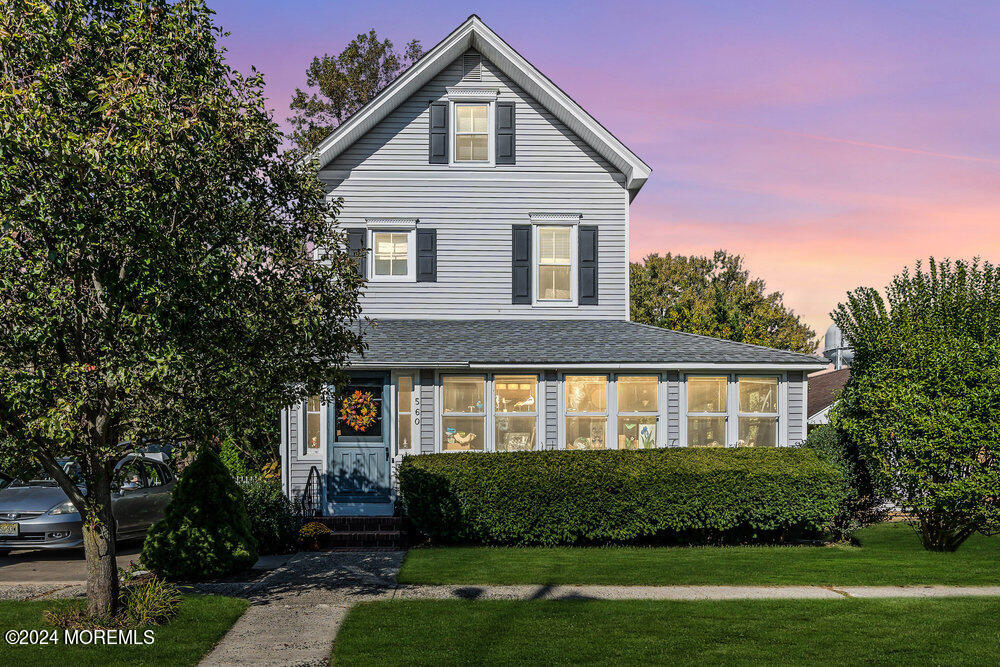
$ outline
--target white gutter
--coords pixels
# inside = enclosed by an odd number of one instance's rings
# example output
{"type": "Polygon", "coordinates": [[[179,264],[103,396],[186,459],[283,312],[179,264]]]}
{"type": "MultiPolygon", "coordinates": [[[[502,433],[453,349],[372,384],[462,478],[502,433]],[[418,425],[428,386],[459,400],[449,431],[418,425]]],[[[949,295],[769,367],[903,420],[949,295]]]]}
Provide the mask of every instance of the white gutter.
{"type": "Polygon", "coordinates": [[[828,363],[792,363],[788,364],[774,363],[712,363],[708,362],[658,363],[484,363],[452,362],[409,362],[394,364],[360,362],[349,364],[349,367],[379,369],[419,368],[448,368],[482,370],[491,369],[523,369],[527,368],[553,370],[572,369],[628,370],[635,369],[666,370],[778,370],[792,371],[819,370],[827,367],[828,363]]]}

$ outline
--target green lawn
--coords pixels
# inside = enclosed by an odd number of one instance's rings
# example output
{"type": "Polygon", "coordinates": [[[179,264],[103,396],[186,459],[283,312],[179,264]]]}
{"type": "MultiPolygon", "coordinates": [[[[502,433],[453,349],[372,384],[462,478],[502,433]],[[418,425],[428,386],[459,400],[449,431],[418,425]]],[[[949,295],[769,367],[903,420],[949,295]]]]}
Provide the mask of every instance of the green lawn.
{"type": "MultiPolygon", "coordinates": [[[[57,646],[12,646],[4,642],[0,647],[3,664],[11,665],[194,665],[208,652],[245,611],[249,603],[239,599],[217,596],[185,596],[176,615],[167,625],[153,627],[155,643],[142,646],[107,645],[103,646],[68,646],[62,643],[57,646]]],[[[51,629],[42,618],[43,611],[62,605],[79,604],[79,601],[0,601],[0,630],[23,629],[51,629]]]]}
{"type": "Polygon", "coordinates": [[[967,541],[955,554],[928,553],[920,545],[913,530],[905,524],[886,524],[866,528],[857,534],[862,546],[693,547],[513,548],[472,547],[411,549],[399,575],[399,582],[413,584],[578,584],[690,585],[890,585],[945,584],[955,585],[1000,584],[1000,537],[989,538],[977,535],[967,541]]]}
{"type": "Polygon", "coordinates": [[[332,661],[342,665],[561,664],[668,664],[864,664],[996,664],[1000,659],[1000,600],[993,598],[950,599],[729,601],[723,602],[585,601],[397,601],[360,604],[351,610],[335,642],[332,661]]]}

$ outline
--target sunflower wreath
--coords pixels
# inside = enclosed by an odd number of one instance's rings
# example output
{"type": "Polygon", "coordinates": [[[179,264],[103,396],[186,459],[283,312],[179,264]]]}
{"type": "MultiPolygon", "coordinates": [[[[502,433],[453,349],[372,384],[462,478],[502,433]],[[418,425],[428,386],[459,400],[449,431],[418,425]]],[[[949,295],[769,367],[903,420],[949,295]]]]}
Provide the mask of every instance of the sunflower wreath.
{"type": "Polygon", "coordinates": [[[373,425],[377,416],[377,409],[372,394],[361,390],[356,390],[351,396],[342,400],[339,416],[340,420],[356,431],[363,432],[373,425]]]}

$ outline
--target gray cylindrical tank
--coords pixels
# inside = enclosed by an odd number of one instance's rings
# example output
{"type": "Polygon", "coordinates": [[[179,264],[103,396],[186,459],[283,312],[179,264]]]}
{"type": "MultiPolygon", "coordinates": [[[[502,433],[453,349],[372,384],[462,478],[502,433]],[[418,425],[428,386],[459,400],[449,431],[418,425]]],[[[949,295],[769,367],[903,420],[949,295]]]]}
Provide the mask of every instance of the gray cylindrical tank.
{"type": "Polygon", "coordinates": [[[827,330],[825,335],[824,356],[831,361],[838,370],[851,365],[854,354],[853,350],[845,339],[840,329],[836,324],[832,324],[827,330]]]}

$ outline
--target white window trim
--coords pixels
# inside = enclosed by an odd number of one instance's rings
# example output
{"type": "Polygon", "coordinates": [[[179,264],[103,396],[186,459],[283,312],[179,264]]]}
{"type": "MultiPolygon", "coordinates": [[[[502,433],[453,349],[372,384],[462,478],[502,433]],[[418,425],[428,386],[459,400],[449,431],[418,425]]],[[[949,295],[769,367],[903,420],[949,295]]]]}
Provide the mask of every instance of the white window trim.
{"type": "Polygon", "coordinates": [[[419,411],[420,402],[418,378],[417,372],[393,372],[391,376],[390,389],[390,397],[392,409],[392,439],[391,444],[394,460],[401,460],[403,456],[420,454],[419,411]],[[398,429],[400,412],[397,399],[399,382],[402,377],[409,377],[411,381],[411,404],[410,408],[411,438],[410,448],[406,450],[401,449],[398,429]]]}
{"type": "Polygon", "coordinates": [[[297,448],[297,461],[326,461],[328,426],[327,428],[328,402],[321,402],[320,409],[320,421],[319,448],[313,453],[309,453],[306,444],[308,436],[308,398],[299,404],[298,408],[299,430],[299,440],[297,448]]]}
{"type": "Polygon", "coordinates": [[[495,110],[499,89],[481,87],[459,88],[452,87],[448,89],[449,111],[449,166],[457,168],[491,168],[495,166],[495,110]],[[487,161],[456,161],[457,149],[457,104],[481,104],[487,106],[487,125],[488,157],[487,161]]]}
{"type": "Polygon", "coordinates": [[[654,448],[662,447],[661,423],[665,421],[661,417],[661,394],[664,390],[663,379],[660,373],[638,373],[620,373],[615,375],[613,383],[615,401],[614,427],[612,431],[614,435],[613,447],[608,447],[618,449],[618,422],[621,417],[655,417],[655,437],[654,448]],[[652,378],[656,383],[656,403],[654,410],[642,412],[638,411],[621,411],[618,398],[619,380],[624,377],[635,377],[652,378]]]}
{"type": "MultiPolygon", "coordinates": [[[[726,442],[723,447],[737,447],[739,411],[738,377],[778,377],[777,447],[788,446],[788,433],[787,376],[786,372],[777,372],[743,373],[739,372],[723,373],[700,372],[698,373],[682,373],[680,377],[680,446],[689,447],[688,441],[687,422],[689,416],[724,416],[726,420],[726,442]],[[724,415],[720,413],[688,413],[688,387],[687,380],[692,377],[727,377],[727,411],[724,415]]],[[[759,416],[754,414],[744,413],[743,416],[759,416]]],[[[768,414],[763,416],[773,417],[773,414],[768,414]]]]}
{"type": "MultiPolygon", "coordinates": [[[[566,426],[566,417],[605,417],[606,422],[605,435],[605,449],[611,449],[612,421],[617,420],[617,389],[615,376],[607,373],[582,371],[578,372],[562,373],[559,376],[558,407],[558,435],[559,449],[568,450],[568,440],[566,426]],[[567,385],[566,380],[567,376],[602,376],[606,378],[606,404],[604,413],[592,412],[580,412],[568,413],[567,409],[566,392],[567,385]]],[[[576,451],[588,451],[586,450],[572,450],[576,451]]]]}
{"type": "Polygon", "coordinates": [[[580,217],[570,218],[550,219],[531,216],[533,245],[532,260],[532,305],[551,307],[576,307],[578,294],[578,276],[579,272],[578,261],[579,243],[578,234],[580,217]],[[539,278],[540,256],[540,227],[558,227],[565,226],[570,227],[570,299],[539,299],[540,282],[539,278]]]}
{"type": "Polygon", "coordinates": [[[787,419],[782,419],[781,411],[783,392],[783,380],[781,376],[762,374],[735,374],[734,379],[737,392],[736,401],[734,445],[739,441],[739,418],[744,417],[756,417],[776,419],[775,437],[776,441],[773,446],[780,446],[787,443],[787,438],[783,437],[783,425],[787,423],[787,419]],[[776,407],[776,413],[760,413],[742,412],[739,408],[739,378],[777,378],[776,395],[775,399],[776,407]]]}
{"type": "Polygon", "coordinates": [[[489,409],[491,397],[489,373],[445,373],[438,374],[436,385],[436,411],[437,421],[436,444],[439,452],[465,454],[491,451],[489,446],[490,440],[490,430],[492,426],[489,409]],[[443,378],[447,377],[460,377],[483,378],[483,412],[444,412],[444,399],[443,378]],[[446,450],[443,445],[443,421],[445,417],[468,418],[482,418],[484,426],[483,437],[483,449],[453,450],[446,450]]]}
{"type": "Polygon", "coordinates": [[[529,451],[539,451],[545,448],[545,442],[541,419],[542,393],[543,389],[541,373],[526,372],[522,373],[512,372],[514,373],[491,373],[488,380],[488,393],[490,394],[491,418],[494,424],[488,438],[493,448],[489,451],[502,451],[497,449],[496,434],[496,418],[535,418],[535,448],[529,451]],[[533,412],[499,412],[496,408],[495,383],[497,376],[502,377],[530,376],[535,378],[535,403],[533,412]]]}
{"type": "Polygon", "coordinates": [[[415,229],[419,220],[415,218],[365,218],[365,226],[369,228],[400,230],[410,230],[415,229]]]}
{"type": "Polygon", "coordinates": [[[416,282],[415,259],[415,227],[384,225],[379,225],[368,226],[366,244],[370,249],[367,276],[369,282],[416,282]],[[374,237],[375,233],[402,233],[407,235],[407,274],[398,276],[375,274],[375,263],[376,259],[374,237]]]}
{"type": "MultiPolygon", "coordinates": [[[[534,451],[547,450],[544,428],[544,418],[546,411],[544,374],[536,370],[505,370],[497,373],[489,372],[457,372],[441,371],[435,372],[434,401],[433,417],[434,423],[434,451],[438,453],[457,454],[473,454],[485,452],[497,452],[495,440],[495,421],[497,413],[495,412],[494,383],[496,375],[506,376],[515,375],[532,375],[536,377],[536,410],[534,414],[536,421],[536,447],[534,451]],[[443,418],[447,415],[444,411],[443,391],[443,380],[444,376],[469,376],[485,378],[484,403],[485,414],[484,423],[484,433],[485,443],[483,450],[446,450],[443,446],[443,418]]],[[[448,416],[479,416],[479,413],[448,413],[448,416]]],[[[532,416],[532,413],[498,413],[504,416],[532,416]]]]}
{"type": "Polygon", "coordinates": [[[562,224],[578,224],[582,219],[582,213],[547,213],[533,212],[528,214],[530,221],[534,224],[539,224],[547,226],[562,224]]]}

